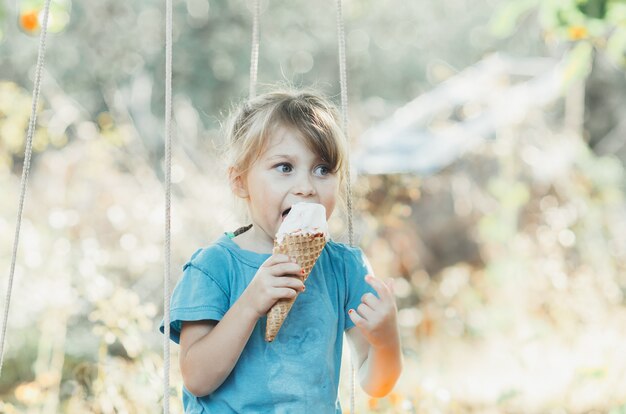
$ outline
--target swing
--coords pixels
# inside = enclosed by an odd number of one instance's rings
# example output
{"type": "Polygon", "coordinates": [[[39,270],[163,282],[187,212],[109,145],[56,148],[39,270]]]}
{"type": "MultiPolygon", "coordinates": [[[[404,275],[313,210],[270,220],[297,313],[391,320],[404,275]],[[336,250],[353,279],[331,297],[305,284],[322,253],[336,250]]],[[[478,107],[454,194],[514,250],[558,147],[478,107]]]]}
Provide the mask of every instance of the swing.
{"type": "MultiPolygon", "coordinates": [[[[172,123],[172,35],[173,15],[172,0],[166,0],[165,45],[166,58],[165,83],[165,178],[165,233],[164,252],[165,256],[164,271],[164,330],[163,357],[164,361],[163,374],[163,413],[169,414],[170,328],[170,314],[171,216],[171,159],[172,123]]],[[[40,94],[42,72],[44,65],[49,18],[49,13],[51,0],[45,0],[41,28],[33,90],[31,113],[25,144],[25,155],[21,181],[16,225],[3,318],[2,330],[0,334],[0,376],[3,370],[4,348],[12,288],[13,283],[22,217],[32,152],[32,143],[37,117],[37,108],[40,94]]],[[[347,102],[347,77],[345,47],[345,36],[342,4],[342,0],[335,0],[338,43],[342,129],[347,136],[348,131],[347,102]]],[[[254,0],[249,93],[250,100],[256,96],[259,49],[260,44],[259,35],[260,0],[254,0]]],[[[353,233],[352,194],[350,174],[346,174],[348,242],[353,245],[353,233]]],[[[354,414],[355,396],[355,367],[351,363],[350,412],[354,414]]]]}

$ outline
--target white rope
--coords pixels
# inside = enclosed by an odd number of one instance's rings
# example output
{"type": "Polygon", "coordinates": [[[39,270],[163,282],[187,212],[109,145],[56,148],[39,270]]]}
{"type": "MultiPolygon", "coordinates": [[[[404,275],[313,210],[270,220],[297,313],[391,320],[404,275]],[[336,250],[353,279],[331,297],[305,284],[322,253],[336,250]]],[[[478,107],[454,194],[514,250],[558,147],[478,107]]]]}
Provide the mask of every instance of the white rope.
{"type": "Polygon", "coordinates": [[[17,255],[22,217],[32,152],[32,141],[36,125],[37,111],[41,87],[41,80],[45,57],[50,0],[46,0],[44,6],[42,24],[35,75],[30,119],[25,146],[25,155],[21,181],[21,189],[18,208],[17,221],[14,238],[11,264],[4,309],[2,330],[0,340],[0,375],[2,370],[4,355],[4,347],[7,328],[9,309],[17,255]]]}
{"type": "Polygon", "coordinates": [[[171,251],[170,247],[171,231],[171,152],[172,130],[172,12],[172,0],[166,0],[166,29],[165,38],[166,48],[165,103],[165,180],[165,245],[164,249],[165,259],[164,284],[164,336],[163,351],[164,355],[163,396],[163,410],[164,414],[169,414],[169,384],[170,362],[170,263],[171,251]]]}
{"type": "Polygon", "coordinates": [[[251,61],[250,68],[249,99],[255,98],[256,94],[258,71],[259,48],[260,42],[259,30],[260,22],[260,0],[254,0],[253,5],[253,16],[252,39],[251,61]]]}
{"type": "MultiPolygon", "coordinates": [[[[342,123],[342,127],[345,135],[348,142],[346,146],[346,162],[347,166],[346,181],[346,202],[348,226],[348,239],[350,246],[354,245],[353,215],[352,194],[350,171],[350,164],[349,147],[350,149],[348,126],[348,92],[347,79],[346,56],[346,46],[344,22],[342,4],[342,0],[336,0],[337,33],[338,39],[339,66],[340,78],[341,109],[342,123]]],[[[354,356],[351,356],[350,383],[350,413],[355,414],[355,395],[356,391],[355,384],[355,368],[353,362],[354,356]]]]}
{"type": "Polygon", "coordinates": [[[342,0],[336,0],[337,12],[337,26],[338,40],[339,58],[340,86],[341,106],[342,126],[345,135],[348,140],[347,151],[347,157],[346,161],[348,170],[346,176],[347,205],[348,231],[348,239],[350,245],[354,245],[353,215],[352,194],[350,172],[349,150],[348,113],[348,91],[347,80],[346,57],[346,47],[345,32],[342,5],[342,0]]]}

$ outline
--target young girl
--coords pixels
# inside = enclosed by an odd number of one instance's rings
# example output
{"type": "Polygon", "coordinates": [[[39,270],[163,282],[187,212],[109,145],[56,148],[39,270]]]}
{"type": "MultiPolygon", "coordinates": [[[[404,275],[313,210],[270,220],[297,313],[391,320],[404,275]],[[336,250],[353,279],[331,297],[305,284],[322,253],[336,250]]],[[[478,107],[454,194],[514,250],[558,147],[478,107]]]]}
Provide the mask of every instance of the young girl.
{"type": "Polygon", "coordinates": [[[337,112],[330,103],[311,92],[277,92],[266,94],[246,103],[234,116],[229,138],[231,154],[229,176],[232,192],[246,202],[251,224],[220,237],[211,246],[198,250],[184,267],[184,272],[173,293],[171,304],[171,339],[180,345],[180,366],[184,383],[183,402],[186,413],[342,413],[337,396],[344,331],[349,339],[360,386],[371,396],[382,397],[392,389],[401,371],[401,356],[394,297],[390,287],[372,275],[363,251],[329,240],[304,285],[297,276],[301,267],[286,255],[272,254],[274,237],[289,208],[298,201],[322,204],[329,218],[335,208],[343,176],[348,172],[345,157],[345,139],[337,121],[337,112]],[[264,341],[266,313],[278,299],[297,297],[274,342],[264,341]]]}

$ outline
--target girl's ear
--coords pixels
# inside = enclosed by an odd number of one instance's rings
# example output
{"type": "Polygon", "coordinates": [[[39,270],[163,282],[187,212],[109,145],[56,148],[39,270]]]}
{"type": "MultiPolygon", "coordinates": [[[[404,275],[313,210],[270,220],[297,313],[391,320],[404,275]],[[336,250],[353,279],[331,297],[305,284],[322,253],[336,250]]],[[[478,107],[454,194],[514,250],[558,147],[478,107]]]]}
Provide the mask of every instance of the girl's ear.
{"type": "Polygon", "coordinates": [[[244,178],[241,172],[235,167],[228,167],[228,176],[232,192],[237,196],[244,199],[248,198],[249,195],[244,178]]]}

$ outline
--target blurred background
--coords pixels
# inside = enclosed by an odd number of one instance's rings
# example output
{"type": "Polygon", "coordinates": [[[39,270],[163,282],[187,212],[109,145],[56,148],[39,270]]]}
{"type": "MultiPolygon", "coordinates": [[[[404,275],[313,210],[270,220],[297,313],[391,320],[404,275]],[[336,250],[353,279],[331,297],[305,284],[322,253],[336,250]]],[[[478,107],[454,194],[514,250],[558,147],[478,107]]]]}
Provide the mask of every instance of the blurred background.
{"type": "MultiPolygon", "coordinates": [[[[356,404],[360,413],[626,413],[626,206],[624,180],[626,153],[626,2],[622,0],[475,0],[401,1],[345,0],[350,130],[357,238],[379,277],[394,278],[406,369],[392,394],[377,400],[357,391],[356,404]]],[[[164,216],[163,160],[164,64],[164,4],[137,0],[52,1],[49,37],[28,191],[23,220],[0,387],[0,413],[158,413],[162,402],[162,335],[156,330],[162,317],[164,216]]],[[[241,224],[220,163],[221,123],[232,106],[248,95],[252,1],[179,0],[174,2],[174,124],[172,224],[172,285],[179,279],[181,267],[195,250],[241,224]]],[[[3,299],[7,286],[43,4],[43,0],[0,2],[0,265],[3,299]]],[[[335,2],[262,1],[259,81],[263,91],[278,83],[316,87],[339,103],[335,2]]],[[[176,345],[172,346],[171,412],[182,413],[176,345]]],[[[349,359],[345,360],[340,392],[344,410],[349,408],[349,359]]],[[[338,213],[331,224],[337,239],[345,240],[345,217],[338,213]]]]}

